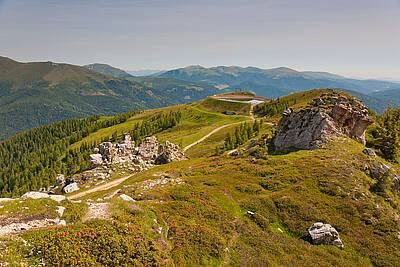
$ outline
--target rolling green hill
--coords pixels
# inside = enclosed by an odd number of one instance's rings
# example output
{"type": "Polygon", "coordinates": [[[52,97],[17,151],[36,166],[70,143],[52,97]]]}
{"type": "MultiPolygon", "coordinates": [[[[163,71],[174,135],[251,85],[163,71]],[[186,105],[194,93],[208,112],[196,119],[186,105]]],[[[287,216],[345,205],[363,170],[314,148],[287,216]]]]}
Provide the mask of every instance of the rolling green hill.
{"type": "Polygon", "coordinates": [[[4,57],[0,57],[0,126],[0,140],[36,126],[43,125],[56,121],[64,120],[72,117],[81,118],[93,115],[109,116],[132,110],[139,110],[179,104],[199,100],[209,95],[214,95],[215,89],[210,86],[203,86],[188,82],[157,78],[148,81],[134,78],[130,80],[110,76],[89,70],[87,68],[66,64],[61,64],[50,62],[20,63],[4,57]]]}
{"type": "MultiPolygon", "coordinates": [[[[14,188],[16,192],[38,188],[54,183],[56,172],[62,172],[69,178],[85,169],[88,154],[98,142],[114,139],[120,140],[122,133],[138,130],[144,122],[149,132],[139,136],[156,135],[160,141],[171,141],[186,147],[213,131],[213,134],[186,150],[191,159],[155,166],[141,172],[118,170],[108,183],[93,178],[97,184],[66,195],[70,198],[58,203],[49,199],[32,199],[1,202],[0,213],[3,231],[12,223],[60,217],[68,225],[16,232],[0,239],[0,262],[34,266],[43,263],[48,265],[81,266],[139,265],[158,266],[398,266],[400,262],[399,221],[400,207],[398,185],[391,183],[387,178],[373,179],[367,170],[379,163],[391,168],[387,175],[400,172],[397,161],[383,159],[391,135],[398,138],[398,129],[400,111],[396,110],[378,117],[370,137],[378,153],[376,157],[363,154],[364,146],[345,136],[333,138],[321,148],[313,150],[298,150],[286,153],[276,152],[271,146],[257,146],[244,151],[250,140],[238,145],[239,155],[224,153],[216,157],[212,149],[226,141],[228,134],[235,135],[239,128],[250,130],[253,118],[244,109],[244,105],[228,104],[222,100],[208,99],[194,103],[124,114],[111,118],[95,117],[79,120],[74,119],[32,129],[0,143],[1,168],[0,175],[3,196],[13,194],[6,190],[14,188]],[[307,230],[316,221],[330,224],[337,230],[345,246],[341,249],[332,245],[314,245],[307,230]],[[225,108],[243,114],[227,116],[221,113],[225,108]],[[132,197],[135,201],[119,199],[120,193],[132,197]],[[66,208],[62,216],[57,213],[60,206],[66,208]],[[93,215],[93,211],[100,212],[103,217],[93,215]]],[[[328,90],[313,90],[289,95],[259,106],[279,106],[287,102],[294,110],[304,108],[310,100],[332,91],[328,90]]],[[[263,114],[258,120],[260,129],[252,131],[251,139],[273,136],[272,124],[280,117],[276,114],[263,114]]]]}

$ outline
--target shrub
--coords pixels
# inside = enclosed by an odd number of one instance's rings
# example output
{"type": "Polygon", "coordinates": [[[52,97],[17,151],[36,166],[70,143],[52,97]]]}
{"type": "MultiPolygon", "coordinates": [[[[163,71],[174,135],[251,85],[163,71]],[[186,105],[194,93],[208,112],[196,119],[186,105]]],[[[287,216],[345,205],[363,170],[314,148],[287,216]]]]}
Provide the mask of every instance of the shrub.
{"type": "Polygon", "coordinates": [[[128,265],[132,266],[155,265],[160,264],[165,257],[163,253],[159,251],[154,242],[150,237],[146,235],[138,220],[132,222],[127,224],[116,221],[111,222],[98,220],[94,220],[89,222],[71,227],[58,228],[26,233],[25,238],[33,245],[33,255],[43,259],[46,265],[55,266],[96,266],[100,265],[113,266],[117,266],[128,265]]]}

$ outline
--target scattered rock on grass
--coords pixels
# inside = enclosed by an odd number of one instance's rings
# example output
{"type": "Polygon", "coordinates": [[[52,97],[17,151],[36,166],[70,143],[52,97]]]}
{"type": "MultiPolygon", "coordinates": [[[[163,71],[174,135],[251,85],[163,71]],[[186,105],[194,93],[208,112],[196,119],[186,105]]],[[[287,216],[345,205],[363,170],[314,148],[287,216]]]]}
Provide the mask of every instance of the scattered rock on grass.
{"type": "Polygon", "coordinates": [[[333,245],[339,247],[339,248],[343,248],[344,246],[342,242],[336,229],[329,224],[325,224],[321,222],[318,222],[313,224],[309,229],[308,227],[308,231],[312,239],[313,244],[318,245],[333,245]]]}

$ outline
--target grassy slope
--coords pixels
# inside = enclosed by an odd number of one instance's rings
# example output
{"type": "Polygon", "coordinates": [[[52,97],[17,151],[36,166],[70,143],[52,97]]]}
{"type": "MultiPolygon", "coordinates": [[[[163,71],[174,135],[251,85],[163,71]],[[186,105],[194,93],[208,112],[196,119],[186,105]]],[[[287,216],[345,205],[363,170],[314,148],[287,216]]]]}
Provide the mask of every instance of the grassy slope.
{"type": "Polygon", "coordinates": [[[251,105],[247,103],[243,103],[226,101],[216,99],[209,97],[202,101],[201,100],[200,106],[206,109],[211,110],[217,112],[232,111],[238,113],[236,114],[245,115],[249,115],[250,107],[251,105]]]}
{"type": "MultiPolygon", "coordinates": [[[[183,146],[183,147],[188,145],[199,139],[220,126],[227,124],[239,122],[247,120],[249,117],[239,115],[233,116],[229,116],[213,110],[224,110],[225,106],[217,107],[217,105],[225,105],[226,101],[218,101],[216,105],[213,106],[211,110],[203,107],[202,102],[150,110],[147,110],[137,115],[132,117],[125,122],[121,124],[107,128],[102,129],[89,135],[81,141],[74,144],[72,148],[78,147],[85,142],[89,143],[96,140],[100,140],[105,137],[109,137],[116,131],[120,134],[130,131],[135,123],[144,118],[153,116],[160,112],[181,111],[183,115],[181,122],[176,126],[156,135],[161,142],[170,141],[183,146]]],[[[244,104],[236,103],[240,105],[233,105],[233,109],[229,109],[240,112],[244,104]]]]}
{"type": "MultiPolygon", "coordinates": [[[[145,229],[146,237],[157,244],[156,254],[161,250],[168,256],[164,262],[168,266],[173,261],[176,266],[218,265],[245,266],[400,266],[400,244],[397,238],[399,205],[398,196],[390,194],[386,199],[371,192],[370,187],[376,182],[367,176],[360,168],[366,164],[371,164],[371,158],[362,153],[363,146],[348,138],[339,138],[320,149],[311,151],[304,150],[281,155],[267,154],[252,150],[240,157],[235,158],[227,156],[200,158],[158,166],[133,176],[117,187],[87,195],[82,199],[96,199],[104,196],[118,188],[139,200],[133,206],[111,200],[113,214],[116,220],[125,222],[126,216],[135,221],[136,225],[145,229]],[[310,244],[306,228],[318,221],[332,224],[338,231],[345,245],[343,250],[330,246],[316,246],[310,244]],[[185,180],[183,185],[156,187],[150,190],[133,189],[141,181],[158,179],[161,174],[185,180]],[[255,212],[254,216],[246,216],[246,211],[255,212]],[[156,233],[158,227],[162,227],[161,235],[156,233]],[[255,164],[250,162],[250,158],[256,158],[255,164]]],[[[175,141],[181,140],[186,144],[221,124],[247,118],[238,116],[225,116],[193,104],[174,107],[187,110],[181,124],[158,136],[161,140],[170,138],[175,141]]],[[[195,146],[187,152],[195,156],[206,156],[212,144],[222,141],[226,132],[232,131],[234,127],[229,127],[205,140],[202,147],[195,146]]],[[[317,96],[318,92],[298,95],[296,105],[300,106],[317,96]]],[[[41,240],[44,233],[56,234],[56,230],[43,230],[32,233],[33,240],[41,240]]],[[[153,110],[138,115],[130,120],[138,120],[159,110],[153,110]]],[[[111,128],[99,135],[89,135],[90,139],[113,133],[115,129],[111,128]]],[[[69,231],[77,227],[87,227],[78,223],[63,229],[69,231]]],[[[10,240],[8,246],[23,254],[10,240]]],[[[132,121],[117,126],[121,129],[130,125],[132,121]]],[[[392,167],[399,172],[398,165],[392,167]]],[[[382,163],[390,164],[379,158],[382,163]]]]}
{"type": "MultiPolygon", "coordinates": [[[[133,185],[141,181],[153,179],[162,173],[183,179],[186,183],[181,186],[158,188],[148,191],[131,191],[126,188],[123,192],[145,201],[136,202],[144,209],[152,211],[163,228],[170,229],[167,241],[171,248],[169,252],[176,265],[194,266],[198,264],[211,265],[221,263],[229,258],[223,249],[228,246],[230,264],[236,266],[290,265],[295,266],[395,266],[400,264],[400,245],[397,239],[396,216],[398,201],[393,197],[389,202],[370,192],[369,188],[375,182],[359,169],[371,160],[361,152],[364,147],[350,139],[339,139],[324,148],[312,151],[298,151],[283,155],[269,155],[258,158],[255,163],[249,163],[249,157],[230,158],[225,156],[205,159],[196,159],[160,166],[132,177],[119,187],[133,185]],[[330,246],[314,246],[309,243],[306,229],[317,220],[332,224],[338,231],[345,245],[343,250],[330,246]],[[205,229],[195,233],[203,237],[199,240],[190,234],[193,228],[200,227],[205,229]],[[247,210],[255,212],[256,216],[250,217],[245,214],[247,210]],[[183,233],[187,236],[184,242],[180,240],[183,233]],[[177,222],[180,229],[175,228],[177,222]]],[[[98,192],[84,197],[92,199],[102,197],[117,188],[104,192],[98,192]]]]}

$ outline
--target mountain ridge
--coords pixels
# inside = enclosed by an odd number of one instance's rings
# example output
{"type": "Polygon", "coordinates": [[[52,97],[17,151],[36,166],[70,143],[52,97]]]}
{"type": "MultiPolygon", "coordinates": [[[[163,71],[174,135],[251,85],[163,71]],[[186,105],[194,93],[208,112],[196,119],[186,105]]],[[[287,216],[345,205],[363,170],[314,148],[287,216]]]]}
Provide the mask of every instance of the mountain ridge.
{"type": "Polygon", "coordinates": [[[269,69],[264,69],[253,67],[225,66],[220,66],[207,68],[190,66],[186,68],[180,68],[168,71],[158,76],[177,78],[190,81],[206,83],[218,87],[222,87],[228,91],[236,88],[240,88],[244,90],[251,90],[261,96],[274,98],[285,95],[289,92],[293,92],[307,90],[315,88],[341,88],[365,94],[372,94],[372,92],[393,89],[400,89],[400,84],[384,81],[369,79],[371,80],[357,80],[326,72],[300,71],[285,67],[281,67],[269,69]],[[247,83],[255,87],[246,86],[247,83]]]}

